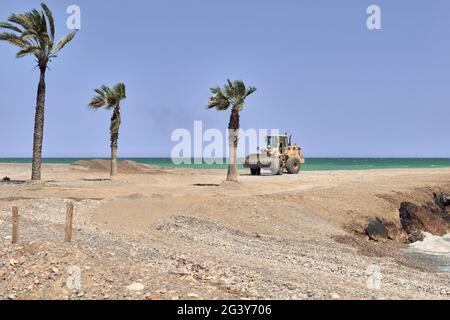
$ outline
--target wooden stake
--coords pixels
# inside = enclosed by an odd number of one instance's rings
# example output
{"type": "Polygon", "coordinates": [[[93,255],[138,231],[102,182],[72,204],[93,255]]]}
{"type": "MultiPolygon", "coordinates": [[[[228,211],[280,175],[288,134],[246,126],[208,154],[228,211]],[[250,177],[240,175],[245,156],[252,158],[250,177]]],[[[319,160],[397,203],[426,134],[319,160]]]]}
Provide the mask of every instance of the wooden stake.
{"type": "Polygon", "coordinates": [[[18,242],[19,236],[19,211],[18,207],[12,207],[12,244],[16,244],[18,242]]]}
{"type": "Polygon", "coordinates": [[[68,203],[67,205],[66,218],[65,237],[65,242],[71,242],[72,238],[72,233],[73,217],[73,213],[74,207],[73,203],[68,203]]]}

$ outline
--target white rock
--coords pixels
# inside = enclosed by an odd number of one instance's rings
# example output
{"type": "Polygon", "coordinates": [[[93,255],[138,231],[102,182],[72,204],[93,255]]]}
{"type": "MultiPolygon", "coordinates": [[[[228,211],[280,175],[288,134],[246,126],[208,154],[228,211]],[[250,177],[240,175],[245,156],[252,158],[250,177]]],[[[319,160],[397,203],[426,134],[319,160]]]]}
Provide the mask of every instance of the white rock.
{"type": "Polygon", "coordinates": [[[139,283],[134,283],[130,285],[126,288],[129,291],[143,291],[145,287],[143,284],[139,283]]]}

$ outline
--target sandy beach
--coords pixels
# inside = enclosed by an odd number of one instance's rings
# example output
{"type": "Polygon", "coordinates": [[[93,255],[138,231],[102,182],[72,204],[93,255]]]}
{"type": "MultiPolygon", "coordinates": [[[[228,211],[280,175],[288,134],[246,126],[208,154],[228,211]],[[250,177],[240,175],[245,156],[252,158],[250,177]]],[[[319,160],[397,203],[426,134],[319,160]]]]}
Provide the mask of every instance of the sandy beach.
{"type": "Polygon", "coordinates": [[[226,171],[220,170],[186,169],[130,166],[114,180],[109,180],[109,173],[100,168],[65,165],[43,165],[43,182],[29,183],[30,166],[26,164],[0,164],[0,177],[9,176],[14,182],[0,184],[0,299],[245,299],[450,299],[450,273],[437,272],[420,266],[403,252],[404,245],[391,241],[382,244],[371,241],[362,233],[370,217],[377,217],[399,225],[399,205],[404,201],[422,203],[436,191],[450,191],[450,169],[391,169],[387,170],[303,172],[299,175],[269,176],[250,176],[247,171],[241,171],[239,184],[223,183],[226,171]],[[75,205],[73,243],[64,244],[65,206],[68,201],[75,205]],[[20,243],[12,247],[11,243],[11,206],[20,207],[20,243]],[[81,287],[76,289],[67,288],[68,269],[74,265],[81,270],[81,287]],[[374,289],[367,285],[374,265],[381,271],[381,287],[374,289]]]}

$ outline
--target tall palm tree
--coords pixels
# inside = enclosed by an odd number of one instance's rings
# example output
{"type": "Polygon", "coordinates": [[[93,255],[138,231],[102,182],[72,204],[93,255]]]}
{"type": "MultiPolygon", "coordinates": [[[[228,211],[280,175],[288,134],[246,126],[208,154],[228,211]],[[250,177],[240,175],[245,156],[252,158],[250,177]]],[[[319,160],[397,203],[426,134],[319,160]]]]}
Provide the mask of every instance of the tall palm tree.
{"type": "Polygon", "coordinates": [[[227,80],[227,84],[222,88],[216,87],[210,89],[213,96],[209,98],[208,109],[214,108],[219,111],[225,111],[231,107],[231,114],[228,127],[230,151],[229,162],[227,177],[226,181],[237,182],[238,180],[237,165],[237,150],[239,138],[240,120],[240,111],[242,111],[244,107],[246,98],[257,90],[256,88],[252,87],[247,88],[242,80],[233,81],[227,80]]]}
{"type": "Polygon", "coordinates": [[[89,107],[95,110],[103,107],[109,110],[113,109],[113,114],[111,120],[110,129],[111,151],[111,169],[110,173],[112,178],[118,174],[117,161],[117,155],[119,132],[120,127],[121,123],[121,114],[120,105],[122,100],[126,99],[126,92],[124,83],[120,83],[111,88],[104,86],[94,90],[97,95],[89,102],[89,107]]]}
{"type": "Polygon", "coordinates": [[[45,75],[48,64],[52,58],[57,57],[58,52],[68,43],[73,39],[77,31],[75,31],[60,39],[55,45],[55,28],[53,15],[49,8],[42,2],[40,11],[33,9],[32,11],[21,14],[12,14],[7,22],[0,22],[0,30],[5,29],[9,31],[0,33],[0,39],[20,48],[15,57],[20,58],[30,55],[34,56],[38,67],[40,71],[40,79],[37,94],[34,129],[32,173],[32,180],[41,180],[41,164],[44,121],[45,98],[46,92],[45,75]]]}

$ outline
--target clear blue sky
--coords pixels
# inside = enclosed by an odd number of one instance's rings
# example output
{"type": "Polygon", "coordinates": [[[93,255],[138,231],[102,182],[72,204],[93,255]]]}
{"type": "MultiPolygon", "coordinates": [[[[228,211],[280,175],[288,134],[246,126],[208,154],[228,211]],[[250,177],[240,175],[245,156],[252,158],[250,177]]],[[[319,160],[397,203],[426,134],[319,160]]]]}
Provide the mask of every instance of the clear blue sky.
{"type": "MultiPolygon", "coordinates": [[[[251,96],[242,115],[242,128],[276,128],[293,133],[296,141],[302,143],[306,156],[381,156],[450,157],[450,1],[446,0],[373,0],[283,1],[241,0],[167,0],[161,1],[47,0],[56,17],[58,37],[66,33],[66,8],[72,4],[80,5],[82,12],[82,29],[74,40],[51,64],[47,79],[47,97],[44,157],[109,156],[109,113],[105,111],[91,112],[86,107],[95,87],[123,82],[127,84],[128,98],[123,106],[123,118],[119,154],[123,157],[169,156],[173,144],[169,135],[176,128],[192,128],[194,120],[203,120],[205,128],[226,128],[229,114],[205,110],[210,87],[224,83],[227,78],[238,78],[258,88],[258,92],[251,96]],[[371,4],[378,4],[382,11],[382,30],[370,31],[366,28],[366,9],[371,4]]],[[[34,112],[38,74],[32,58],[14,59],[16,49],[5,43],[0,43],[0,157],[31,157],[34,112]]],[[[23,12],[39,6],[39,1],[0,0],[0,20],[4,21],[13,12],[23,12]]]]}

